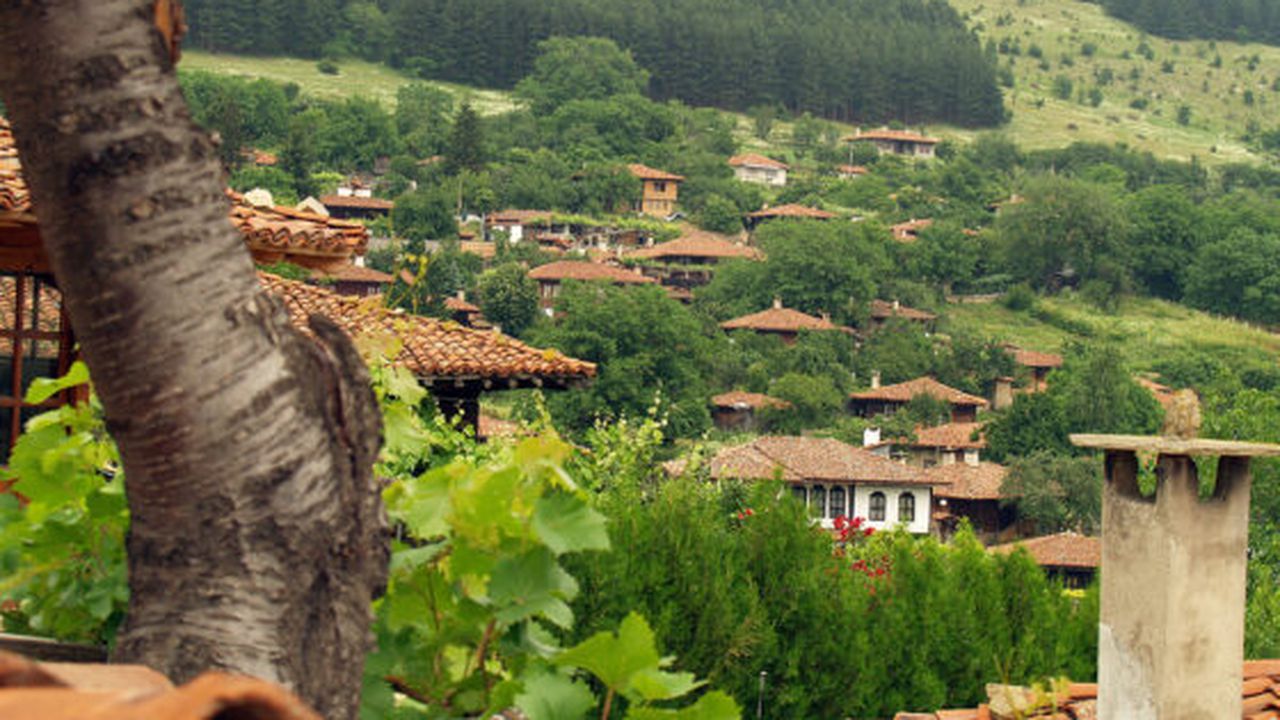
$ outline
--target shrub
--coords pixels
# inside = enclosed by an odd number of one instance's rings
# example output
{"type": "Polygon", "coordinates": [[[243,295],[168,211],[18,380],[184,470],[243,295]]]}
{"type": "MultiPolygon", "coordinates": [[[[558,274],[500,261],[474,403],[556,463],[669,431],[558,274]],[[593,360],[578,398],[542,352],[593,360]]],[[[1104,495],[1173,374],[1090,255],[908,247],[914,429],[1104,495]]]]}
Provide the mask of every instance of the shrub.
{"type": "Polygon", "coordinates": [[[317,63],[317,70],[323,74],[330,75],[338,75],[340,72],[338,64],[333,59],[323,59],[317,63]]]}
{"type": "Polygon", "coordinates": [[[1011,310],[1020,312],[1030,310],[1036,303],[1037,296],[1034,290],[1026,283],[1021,283],[1009,289],[1002,298],[1002,302],[1005,307],[1011,310]]]}

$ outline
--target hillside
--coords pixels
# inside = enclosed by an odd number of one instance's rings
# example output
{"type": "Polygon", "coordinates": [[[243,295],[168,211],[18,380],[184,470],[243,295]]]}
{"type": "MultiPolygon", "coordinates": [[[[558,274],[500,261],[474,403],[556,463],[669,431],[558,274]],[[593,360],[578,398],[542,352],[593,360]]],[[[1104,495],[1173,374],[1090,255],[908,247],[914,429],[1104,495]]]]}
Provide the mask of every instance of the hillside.
{"type": "Polygon", "coordinates": [[[1147,370],[1176,353],[1203,353],[1228,363],[1242,364],[1263,363],[1273,365],[1280,352],[1280,335],[1231,319],[1217,317],[1173,303],[1154,299],[1133,297],[1125,299],[1116,314],[1105,314],[1081,300],[1065,296],[1038,299],[1036,311],[1015,312],[998,303],[950,305],[946,309],[946,329],[955,334],[988,337],[1043,351],[1058,351],[1072,341],[1092,339],[1111,341],[1119,345],[1135,369],[1147,370]]]}
{"type": "Polygon", "coordinates": [[[1240,139],[1252,121],[1261,130],[1273,129],[1280,102],[1280,48],[1223,41],[1176,41],[1147,36],[1135,27],[1106,14],[1100,5],[1074,0],[950,0],[985,41],[1007,50],[999,55],[1000,66],[1012,69],[1014,88],[1006,91],[1006,103],[1013,117],[1006,133],[1016,142],[1030,149],[1063,146],[1073,141],[1122,142],[1160,156],[1216,163],[1259,159],[1240,139]],[[1055,79],[1061,76],[1071,80],[1071,100],[1055,97],[1055,79]],[[1177,121],[1180,106],[1190,107],[1190,120],[1185,126],[1177,121]],[[1099,106],[1091,106],[1089,94],[1095,87],[1102,94],[1099,106]]]}
{"type": "MultiPolygon", "coordinates": [[[[359,95],[378,100],[388,108],[394,107],[397,88],[418,80],[383,64],[354,59],[340,60],[338,74],[321,73],[315,60],[283,57],[263,57],[184,50],[180,66],[183,71],[199,71],[266,79],[282,83],[296,83],[305,94],[327,99],[351,97],[359,95]]],[[[516,107],[516,102],[507,92],[477,89],[455,84],[431,81],[431,85],[447,90],[459,100],[467,99],[480,114],[490,115],[508,111],[516,107]]]]}

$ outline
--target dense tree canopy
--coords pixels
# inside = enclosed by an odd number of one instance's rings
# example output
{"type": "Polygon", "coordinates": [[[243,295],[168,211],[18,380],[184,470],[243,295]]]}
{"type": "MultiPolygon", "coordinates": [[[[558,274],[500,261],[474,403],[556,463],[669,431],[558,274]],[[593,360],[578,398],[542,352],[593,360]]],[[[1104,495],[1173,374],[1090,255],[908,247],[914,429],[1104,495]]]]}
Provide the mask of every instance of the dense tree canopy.
{"type": "Polygon", "coordinates": [[[1095,0],[1115,16],[1133,23],[1147,32],[1171,38],[1208,38],[1244,41],[1256,41],[1274,44],[1280,42],[1280,3],[1275,0],[1095,0]]]}
{"type": "Polygon", "coordinates": [[[391,62],[430,77],[487,86],[511,87],[534,70],[540,42],[555,36],[597,35],[610,38],[634,55],[640,66],[652,72],[651,90],[657,98],[739,109],[771,105],[847,121],[940,120],[975,126],[998,124],[1004,113],[994,65],[957,13],[942,0],[787,0],[663,0],[646,4],[621,0],[391,0],[375,4],[362,0],[190,0],[191,44],[209,50],[311,57],[349,52],[375,60],[385,54],[391,62]],[[379,46],[390,26],[391,42],[379,46]]]}

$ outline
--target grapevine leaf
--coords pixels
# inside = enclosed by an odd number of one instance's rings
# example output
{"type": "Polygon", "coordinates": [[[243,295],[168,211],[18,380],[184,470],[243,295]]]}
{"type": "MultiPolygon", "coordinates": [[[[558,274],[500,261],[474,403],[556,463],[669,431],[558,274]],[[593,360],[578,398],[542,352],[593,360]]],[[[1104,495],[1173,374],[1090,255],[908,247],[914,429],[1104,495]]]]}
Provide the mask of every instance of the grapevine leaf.
{"type": "Polygon", "coordinates": [[[696,680],[693,673],[683,672],[666,672],[655,667],[646,669],[635,674],[631,682],[631,689],[646,700],[664,700],[680,697],[705,684],[696,680]]]}
{"type": "Polygon", "coordinates": [[[504,558],[494,568],[489,588],[489,600],[497,609],[495,616],[503,623],[512,624],[537,616],[545,617],[550,622],[567,629],[573,622],[572,612],[565,602],[576,595],[578,587],[574,578],[561,568],[547,548],[538,548],[517,556],[504,558]]]}
{"type": "Polygon", "coordinates": [[[587,687],[560,673],[545,669],[524,679],[524,692],[516,696],[516,704],[530,720],[571,720],[582,717],[595,706],[595,698],[587,687]]]}
{"type": "Polygon", "coordinates": [[[739,720],[742,712],[736,702],[728,695],[720,691],[712,691],[703,696],[694,704],[685,708],[676,710],[659,709],[641,706],[632,708],[627,715],[627,720],[739,720]]]}
{"type": "Polygon", "coordinates": [[[24,398],[25,403],[35,405],[41,404],[59,392],[88,383],[90,378],[88,369],[83,361],[76,361],[64,376],[55,379],[45,378],[37,378],[33,380],[24,398]]]}
{"type": "Polygon", "coordinates": [[[658,669],[661,659],[655,646],[654,634],[646,621],[638,614],[632,611],[622,622],[616,635],[606,631],[598,633],[579,644],[563,652],[555,658],[555,663],[587,670],[616,692],[627,692],[635,675],[647,669],[658,669]]]}
{"type": "Polygon", "coordinates": [[[533,517],[533,528],[543,542],[556,554],[587,550],[605,550],[609,548],[605,517],[593,509],[582,499],[568,493],[556,492],[540,498],[536,505],[533,517]]]}

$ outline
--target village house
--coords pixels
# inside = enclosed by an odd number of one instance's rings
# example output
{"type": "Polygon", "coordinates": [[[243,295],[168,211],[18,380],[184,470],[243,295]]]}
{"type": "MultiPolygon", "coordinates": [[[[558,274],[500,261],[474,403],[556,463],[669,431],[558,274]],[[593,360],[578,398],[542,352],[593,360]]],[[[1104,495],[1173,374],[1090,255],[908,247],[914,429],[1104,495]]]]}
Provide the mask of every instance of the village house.
{"type": "Polygon", "coordinates": [[[662,218],[670,217],[675,213],[678,200],[679,185],[686,179],[682,176],[655,169],[638,163],[628,165],[629,172],[642,181],[642,196],[636,210],[642,214],[662,218]]]}
{"type": "Polygon", "coordinates": [[[732,156],[727,162],[733,169],[735,178],[740,181],[750,183],[779,187],[786,186],[789,166],[785,163],[757,154],[750,153],[732,156]]]}
{"type": "Polygon", "coordinates": [[[764,394],[739,391],[733,391],[713,396],[711,400],[713,422],[717,429],[730,432],[756,432],[760,426],[759,412],[766,409],[786,409],[791,407],[790,403],[764,394]]]}
{"type": "Polygon", "coordinates": [[[721,323],[721,328],[727,331],[747,330],[760,334],[770,334],[779,336],[787,345],[794,344],[801,331],[842,331],[852,334],[852,330],[834,325],[826,315],[819,317],[811,316],[796,310],[783,307],[781,299],[775,299],[773,307],[767,310],[734,319],[721,323]]]}
{"type": "Polygon", "coordinates": [[[875,147],[880,155],[890,154],[915,158],[928,159],[934,158],[939,139],[907,131],[892,130],[885,128],[880,130],[862,131],[844,138],[845,143],[868,143],[875,147]]]}
{"type": "Polygon", "coordinates": [[[1027,350],[1011,344],[1005,344],[1005,348],[1013,357],[1015,363],[1029,371],[1030,379],[1027,388],[1027,392],[1040,392],[1046,390],[1048,386],[1048,377],[1051,372],[1063,365],[1063,357],[1056,354],[1027,350]]]}
{"type": "Polygon", "coordinates": [[[527,275],[538,283],[540,305],[545,311],[550,312],[561,292],[563,283],[567,281],[598,282],[606,282],[621,286],[655,284],[656,280],[633,271],[605,264],[582,261],[558,261],[532,268],[527,275]]]}
{"type": "Polygon", "coordinates": [[[746,216],[745,224],[748,230],[752,231],[761,223],[772,220],[787,219],[798,219],[831,220],[838,217],[833,213],[796,204],[785,204],[773,207],[767,207],[761,210],[750,213],[746,216]]]}
{"type": "Polygon", "coordinates": [[[446,309],[450,314],[451,319],[465,327],[489,328],[489,324],[484,319],[481,309],[476,305],[468,301],[464,290],[459,290],[456,294],[445,299],[444,304],[446,309]]]}
{"type": "Polygon", "coordinates": [[[952,423],[971,423],[976,421],[978,409],[987,407],[987,400],[947,386],[930,377],[923,377],[893,385],[877,387],[879,375],[873,375],[872,388],[866,391],[855,392],[850,395],[850,408],[855,415],[866,418],[895,413],[917,396],[926,395],[949,404],[952,412],[952,423]]]}
{"type": "Polygon", "coordinates": [[[764,256],[758,249],[719,234],[699,230],[695,230],[671,241],[632,251],[627,257],[643,262],[641,268],[644,274],[659,280],[665,286],[689,289],[705,285],[712,279],[715,267],[721,262],[734,259],[761,260],[764,256]]]}
{"type": "Polygon", "coordinates": [[[1099,538],[1082,535],[1075,532],[1068,531],[1050,535],[1020,540],[990,548],[990,552],[1002,554],[1012,553],[1019,547],[1025,548],[1035,562],[1043,568],[1049,576],[1061,579],[1068,588],[1084,588],[1090,584],[1101,564],[1102,557],[1101,542],[1099,538]]]}
{"type": "Polygon", "coordinates": [[[955,464],[977,465],[980,461],[980,451],[986,448],[986,441],[982,433],[985,423],[973,422],[954,422],[931,427],[917,426],[912,437],[893,438],[867,447],[880,455],[904,461],[914,466],[925,468],[955,464]]]}
{"type": "Polygon", "coordinates": [[[838,178],[844,180],[853,180],[869,174],[869,169],[864,166],[856,165],[842,164],[835,167],[835,173],[838,178]]]}
{"type": "Polygon", "coordinates": [[[537,233],[550,232],[554,215],[549,211],[508,209],[491,213],[484,218],[484,239],[490,241],[494,240],[493,231],[499,231],[505,233],[509,242],[515,244],[537,233]]]}
{"type": "Polygon", "coordinates": [[[348,264],[334,270],[314,270],[311,275],[311,281],[327,287],[339,294],[360,297],[370,297],[383,294],[394,279],[391,275],[362,265],[348,264]]]}
{"type": "MultiPolygon", "coordinates": [[[[778,477],[787,485],[795,498],[804,503],[824,528],[833,528],[836,517],[863,517],[870,528],[885,529],[901,526],[913,535],[929,533],[933,489],[921,470],[877,456],[863,449],[829,438],[765,436],[746,444],[722,449],[709,463],[712,479],[769,480],[778,477]]],[[[669,471],[678,474],[684,470],[685,462],[678,461],[667,466],[669,471]]]]}
{"type": "Polygon", "coordinates": [[[394,208],[395,202],[373,197],[371,188],[363,183],[352,181],[337,188],[336,194],[322,196],[319,200],[331,216],[339,219],[372,220],[388,216],[394,208]]]}
{"type": "Polygon", "coordinates": [[[932,219],[913,219],[891,226],[891,233],[894,240],[905,243],[916,242],[919,238],[918,232],[934,225],[932,219]]]}
{"type": "Polygon", "coordinates": [[[979,540],[988,544],[1001,541],[1017,534],[1018,529],[1016,508],[1004,503],[1006,497],[1001,490],[1008,471],[1004,466],[988,462],[971,463],[954,463],[932,467],[925,470],[926,477],[934,484],[935,507],[933,519],[935,532],[942,540],[949,540],[958,530],[962,521],[967,519],[979,540]]]}
{"type": "Polygon", "coordinates": [[[895,318],[918,324],[927,329],[931,329],[938,316],[929,312],[904,306],[897,300],[890,302],[878,299],[871,300],[869,316],[872,330],[883,328],[886,323],[895,318]]]}
{"type": "MultiPolygon", "coordinates": [[[[378,331],[398,338],[403,346],[393,362],[411,371],[428,389],[442,410],[473,427],[478,417],[479,395],[485,391],[536,387],[554,389],[582,386],[595,376],[596,366],[552,351],[533,348],[495,332],[486,332],[382,307],[376,299],[341,295],[326,289],[260,272],[258,277],[265,290],[283,301],[293,325],[308,333],[310,315],[324,315],[352,336],[378,331]]],[[[0,314],[0,419],[0,457],[5,457],[20,433],[22,421],[36,411],[74,399],[65,392],[37,405],[23,402],[26,387],[34,377],[56,377],[65,373],[74,357],[74,337],[41,244],[39,228],[7,121],[0,117],[0,274],[0,301],[11,309],[0,314]],[[13,353],[14,348],[31,343],[32,353],[13,353]]],[[[360,224],[281,207],[255,207],[230,191],[229,218],[257,264],[288,263],[333,274],[354,266],[353,259],[366,251],[369,234],[360,224]]]]}

